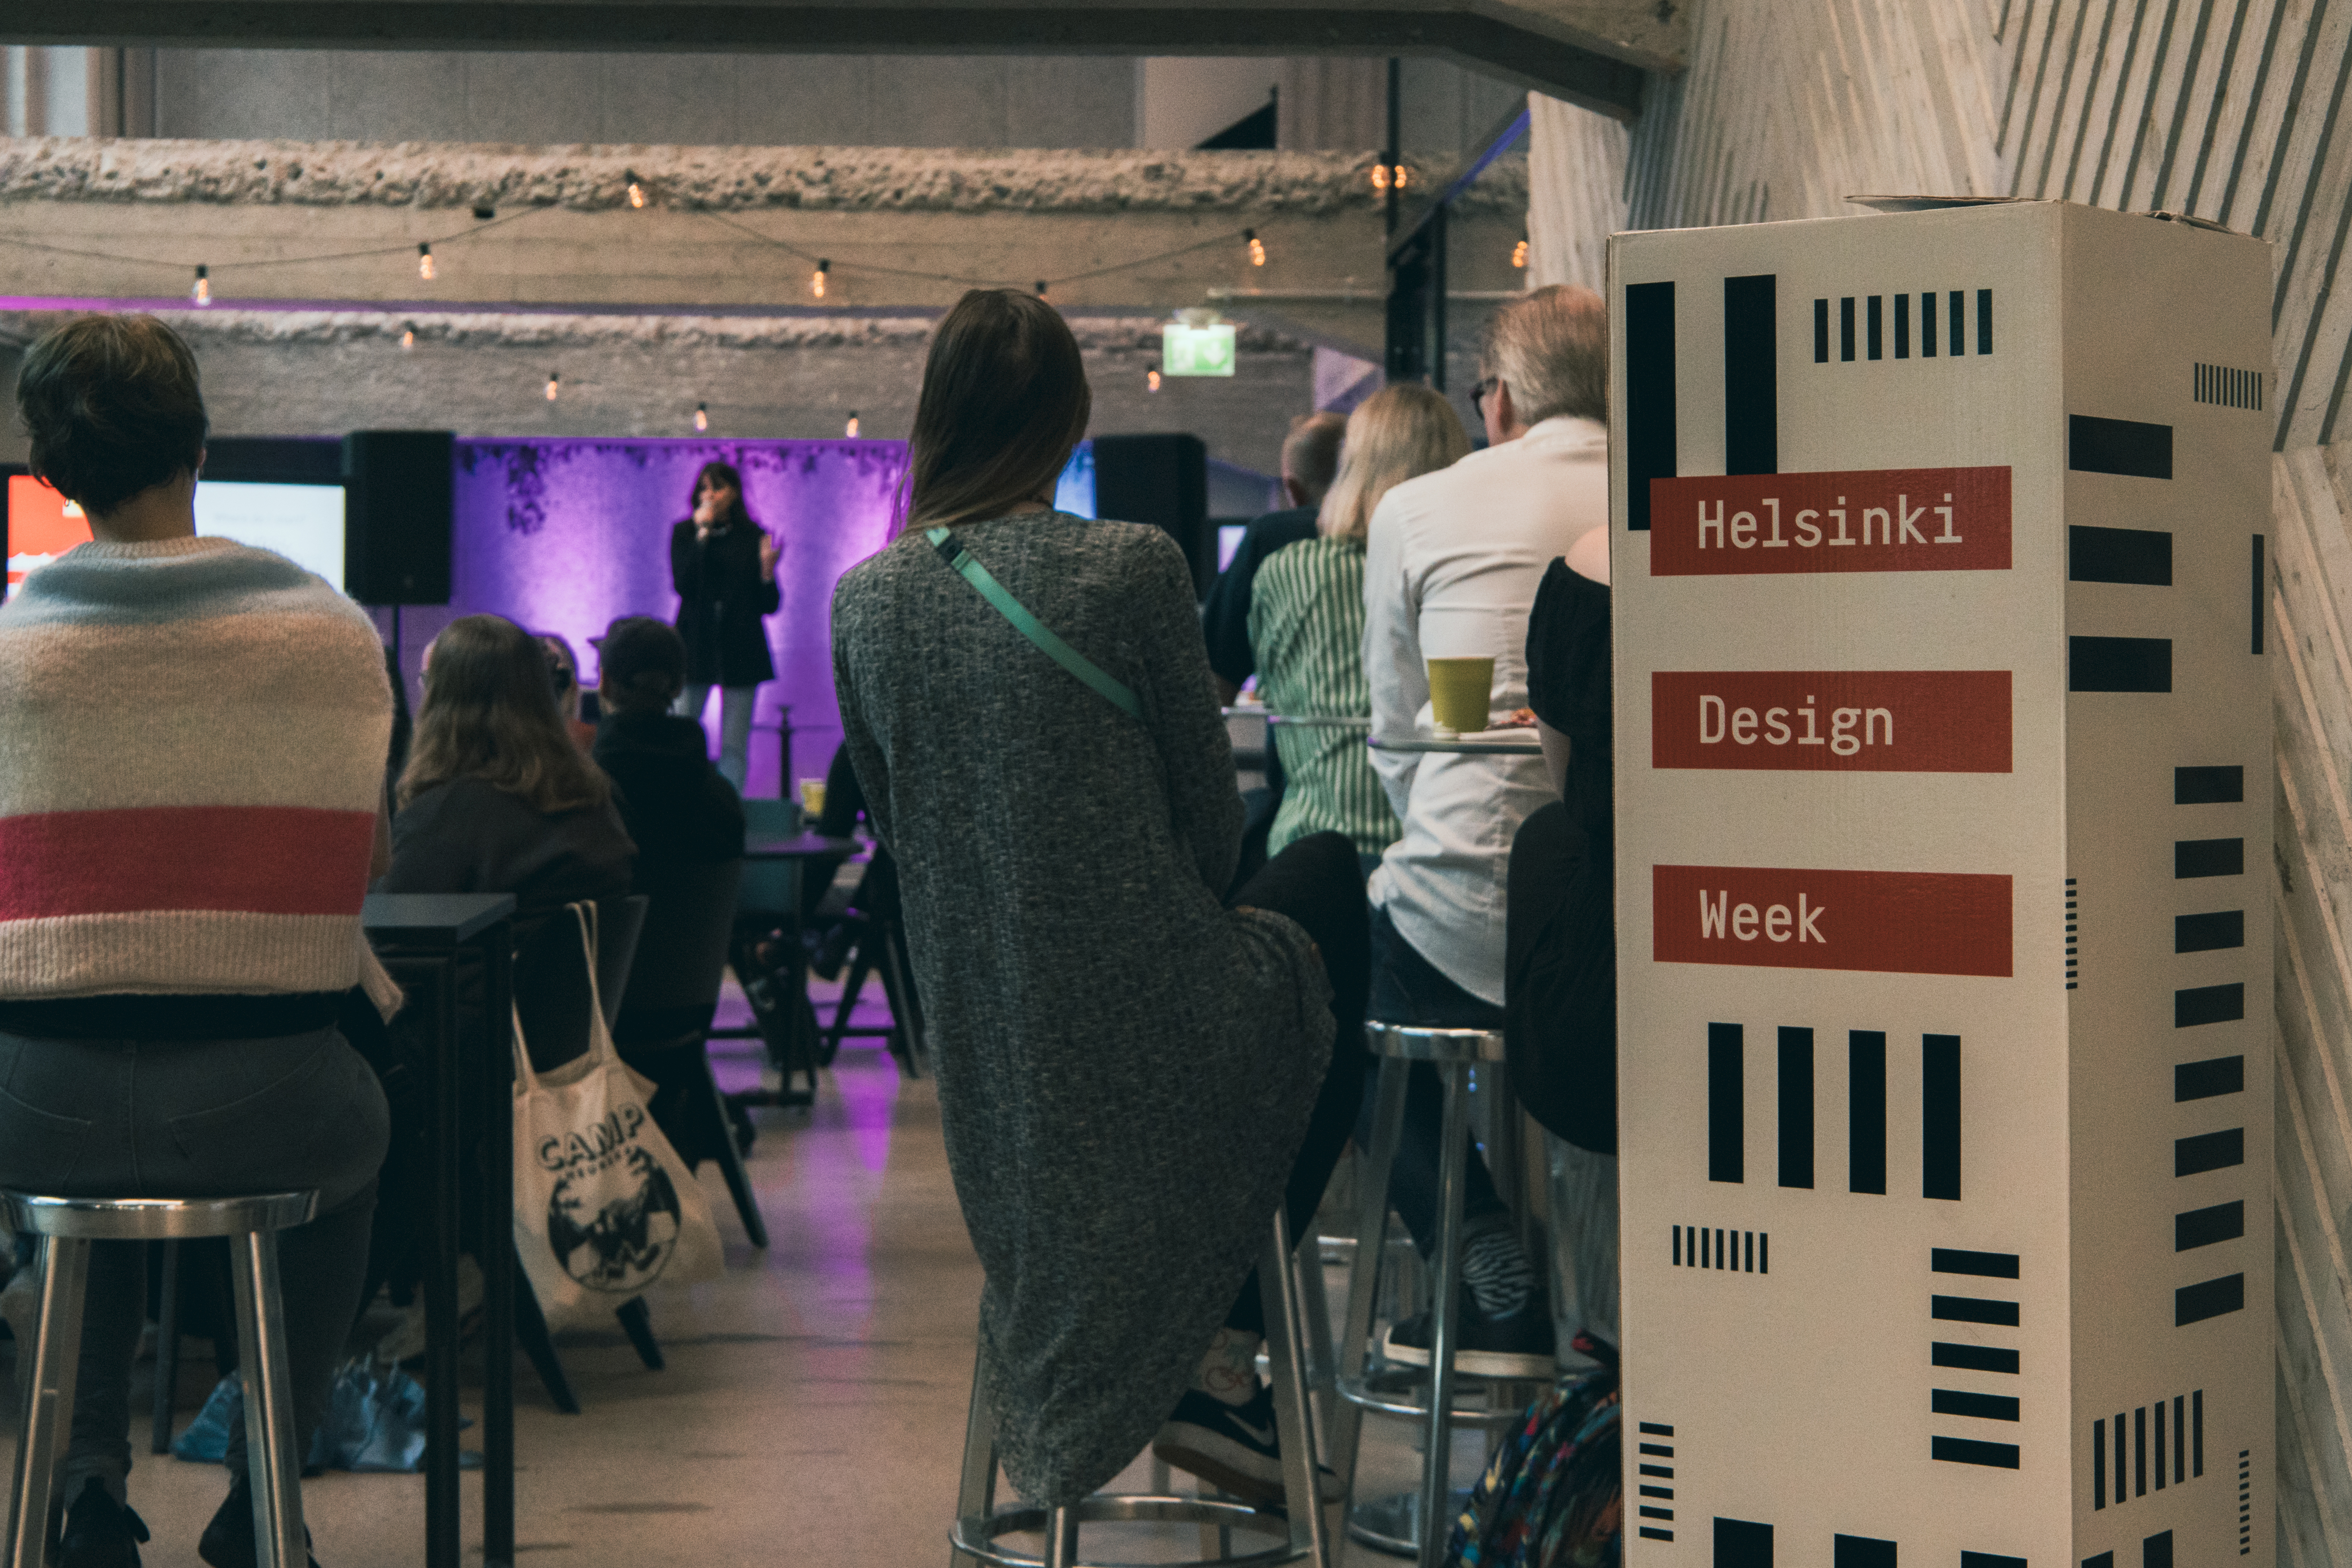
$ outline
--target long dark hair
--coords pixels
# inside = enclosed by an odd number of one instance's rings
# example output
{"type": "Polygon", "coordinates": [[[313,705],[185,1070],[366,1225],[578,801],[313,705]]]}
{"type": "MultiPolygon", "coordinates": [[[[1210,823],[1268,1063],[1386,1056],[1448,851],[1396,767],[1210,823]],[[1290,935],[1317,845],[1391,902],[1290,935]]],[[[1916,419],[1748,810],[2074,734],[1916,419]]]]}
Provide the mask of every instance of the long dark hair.
{"type": "Polygon", "coordinates": [[[538,638],[502,616],[475,614],[452,622],[433,640],[409,760],[398,784],[397,803],[404,807],[428,788],[462,777],[479,778],[519,797],[544,815],[600,805],[611,798],[610,780],[574,743],[558,710],[548,652],[538,638]]]}
{"type": "Polygon", "coordinates": [[[1051,486],[1086,430],[1092,401],[1077,344],[1061,316],[1040,299],[1013,290],[971,290],[940,321],[930,347],[910,440],[909,485],[900,526],[926,527],[991,517],[1051,486]]]}
{"type": "Polygon", "coordinates": [[[743,486],[740,473],[734,466],[724,461],[713,460],[704,464],[698,471],[689,492],[688,506],[689,518],[699,503],[705,482],[715,479],[733,488],[735,499],[730,510],[717,525],[723,529],[751,522],[743,500],[743,486]]]}

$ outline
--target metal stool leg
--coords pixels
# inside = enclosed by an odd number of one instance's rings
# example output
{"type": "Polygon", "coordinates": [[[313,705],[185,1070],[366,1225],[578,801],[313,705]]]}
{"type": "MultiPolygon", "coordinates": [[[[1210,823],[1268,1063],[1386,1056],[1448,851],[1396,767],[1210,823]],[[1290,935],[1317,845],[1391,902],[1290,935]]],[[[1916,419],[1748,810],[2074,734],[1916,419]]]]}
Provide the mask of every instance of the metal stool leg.
{"type": "Polygon", "coordinates": [[[89,1243],[85,1239],[43,1237],[40,1248],[38,1319],[31,1355],[31,1376],[22,1379],[25,1405],[12,1490],[7,1556],[8,1568],[44,1568],[50,1538],[50,1507],[56,1471],[68,1440],[76,1390],[89,1243]]]}
{"type": "Polygon", "coordinates": [[[1301,1306],[1289,1265],[1292,1251],[1286,1215],[1277,1205],[1266,1253],[1258,1270],[1262,1291],[1268,1280],[1276,1282],[1275,1300],[1264,1304],[1269,1308],[1267,1346],[1278,1436],[1284,1458],[1284,1479],[1292,1549],[1305,1549],[1316,1568],[1325,1568],[1329,1557],[1318,1488],[1318,1472],[1298,1328],[1301,1306]]]}
{"type": "Polygon", "coordinates": [[[1444,1083],[1436,1272],[1432,1306],[1430,1405],[1419,1515],[1419,1562],[1422,1568],[1440,1568],[1452,1526],[1450,1458],[1457,1301],[1462,1279],[1461,1228],[1465,1197],[1468,1101],[1466,1066],[1447,1064],[1440,1068],[1444,1083]]]}
{"type": "Polygon", "coordinates": [[[159,1455],[168,1452],[173,1435],[179,1361],[179,1291],[181,1244],[175,1240],[160,1243],[163,1258],[162,1282],[155,1362],[152,1451],[159,1455]]]}
{"type": "Polygon", "coordinates": [[[1058,1506],[1049,1511],[1045,1545],[1044,1568],[1078,1568],[1078,1511],[1071,1506],[1058,1506]]]}
{"type": "Polygon", "coordinates": [[[247,1449],[247,1469],[254,1512],[257,1568],[305,1568],[310,1559],[302,1514],[293,1406],[281,1311],[277,1237],[274,1232],[237,1234],[231,1241],[247,1449]]]}
{"type": "MultiPolygon", "coordinates": [[[[979,1358],[976,1354],[956,1514],[959,1521],[969,1521],[967,1534],[974,1541],[986,1539],[983,1527],[994,1510],[994,1489],[997,1458],[992,1427],[982,1385],[979,1358]]],[[[978,1560],[968,1553],[951,1549],[950,1568],[977,1568],[978,1560]]]]}
{"type": "Polygon", "coordinates": [[[1331,1321],[1319,1241],[1310,1237],[1310,1244],[1302,1244],[1293,1251],[1303,1324],[1302,1349],[1309,1391],[1319,1397],[1321,1429],[1328,1438],[1338,1398],[1331,1321]]]}
{"type": "MultiPolygon", "coordinates": [[[[1403,1119],[1409,1063],[1384,1057],[1378,1064],[1372,1146],[1357,1171],[1359,1205],[1358,1243],[1350,1275],[1347,1317],[1335,1363],[1339,1379],[1360,1384],[1367,1373],[1373,1307],[1387,1228],[1387,1191],[1403,1119]]],[[[1347,1481],[1351,1508],[1363,1412],[1349,1400],[1335,1400],[1329,1435],[1334,1461],[1347,1481]]]]}

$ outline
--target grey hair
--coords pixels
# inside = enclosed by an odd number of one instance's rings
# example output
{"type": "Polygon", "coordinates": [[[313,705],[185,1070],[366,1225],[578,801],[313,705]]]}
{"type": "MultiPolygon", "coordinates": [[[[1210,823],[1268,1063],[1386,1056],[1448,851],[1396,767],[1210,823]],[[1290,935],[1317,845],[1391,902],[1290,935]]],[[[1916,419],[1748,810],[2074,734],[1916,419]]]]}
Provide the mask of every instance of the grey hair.
{"type": "Polygon", "coordinates": [[[1498,310],[1488,322],[1480,349],[1481,376],[1496,379],[1510,388],[1515,413],[1519,423],[1531,426],[1544,419],[1563,416],[1605,420],[1608,364],[1606,308],[1601,297],[1591,289],[1572,285],[1549,285],[1498,310]]]}

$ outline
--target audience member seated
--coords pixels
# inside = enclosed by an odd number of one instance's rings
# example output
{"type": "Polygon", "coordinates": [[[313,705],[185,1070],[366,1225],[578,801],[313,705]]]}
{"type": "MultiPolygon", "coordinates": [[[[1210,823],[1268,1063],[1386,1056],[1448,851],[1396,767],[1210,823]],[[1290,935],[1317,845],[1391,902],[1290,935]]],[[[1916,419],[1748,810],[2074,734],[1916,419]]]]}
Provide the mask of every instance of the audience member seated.
{"type": "MultiPolygon", "coordinates": [[[[359,921],[371,863],[386,843],[379,807],[394,707],[372,621],[327,583],[276,554],[195,532],[194,498],[208,426],[194,358],[170,328],[145,315],[73,321],[32,346],[17,381],[32,472],[83,509],[93,540],[28,576],[0,611],[0,1185],[58,1196],[199,1198],[316,1188],[319,1218],[277,1237],[298,1453],[328,1413],[331,1376],[357,1312],[387,1125],[374,1073],[334,1026],[341,1001],[356,987],[388,1012],[399,994],[366,947],[359,921]]],[[[74,1409],[62,1469],[63,1536],[57,1568],[136,1568],[149,1531],[127,1503],[131,1366],[145,1314],[145,1243],[92,1244],[74,1409]]],[[[231,1489],[194,1548],[213,1568],[244,1568],[257,1560],[243,1424],[227,1439],[231,1489]]]]}
{"type": "MultiPolygon", "coordinates": [[[[1607,521],[1606,335],[1603,303],[1589,290],[1552,285],[1499,310],[1487,327],[1476,397],[1490,445],[1443,471],[1397,485],[1372,516],[1367,550],[1365,658],[1376,734],[1406,735],[1429,726],[1428,656],[1495,658],[1494,709],[1524,705],[1526,620],[1547,565],[1607,521]]],[[[1555,796],[1538,757],[1383,751],[1373,761],[1404,830],[1370,879],[1373,1017],[1420,1026],[1501,1028],[1505,1023],[1506,891],[1510,845],[1520,822],[1555,796]]],[[[1489,1173],[1474,1148],[1469,1160],[1464,1271],[1470,1305],[1456,1365],[1486,1375],[1549,1376],[1555,1339],[1547,1300],[1489,1173]]],[[[1441,1110],[1435,1072],[1415,1071],[1391,1198],[1424,1251],[1433,1243],[1441,1110]]],[[[1429,1323],[1425,1313],[1390,1331],[1386,1352],[1407,1364],[1427,1364],[1429,1323]]]]}
{"type": "MultiPolygon", "coordinates": [[[[1276,714],[1370,719],[1370,700],[1362,661],[1365,541],[1370,516],[1390,489],[1400,482],[1448,467],[1469,452],[1469,440],[1449,402],[1428,387],[1402,383],[1378,392],[1349,416],[1339,472],[1318,514],[1319,536],[1284,546],[1260,566],[1249,612],[1249,644],[1256,654],[1260,696],[1276,714]]],[[[1270,855],[1314,831],[1340,831],[1351,839],[1369,871],[1401,832],[1358,727],[1269,726],[1287,783],[1266,844],[1270,855]]]]}
{"type": "Polygon", "coordinates": [[[898,539],[844,576],[834,599],[834,653],[845,731],[875,826],[898,863],[914,967],[925,1005],[950,1169],[983,1268],[980,1373],[1007,1473],[1021,1493],[1047,1505],[1074,1503],[1112,1479],[1149,1440],[1171,1462],[1255,1500],[1280,1495],[1271,1404],[1253,1364],[1265,1323],[1252,1265],[1278,1202],[1303,1235],[1346,1138],[1360,1090],[1365,906],[1352,846],[1336,833],[1302,838],[1225,904],[1221,900],[1238,850],[1242,808],[1183,553],[1163,531],[1055,512],[1054,480],[1086,428],[1090,398],[1076,342],[1055,310],[1033,296],[969,292],[937,328],[914,420],[908,522],[898,539]],[[1051,655],[981,591],[969,569],[1066,641],[1051,655]]]}
{"type": "Polygon", "coordinates": [[[1202,607],[1202,624],[1220,703],[1229,705],[1259,666],[1250,630],[1255,581],[1265,561],[1281,549],[1318,536],[1319,510],[1339,465],[1343,437],[1349,427],[1348,417],[1334,412],[1320,412],[1294,419],[1281,452],[1281,486],[1290,507],[1255,518],[1248,524],[1230,563],[1220,575],[1202,607]]]}
{"type": "Polygon", "coordinates": [[[556,689],[558,707],[568,732],[583,752],[593,747],[597,731],[596,725],[583,720],[583,693],[579,678],[579,663],[568,640],[556,633],[537,634],[549,657],[556,689]]]}

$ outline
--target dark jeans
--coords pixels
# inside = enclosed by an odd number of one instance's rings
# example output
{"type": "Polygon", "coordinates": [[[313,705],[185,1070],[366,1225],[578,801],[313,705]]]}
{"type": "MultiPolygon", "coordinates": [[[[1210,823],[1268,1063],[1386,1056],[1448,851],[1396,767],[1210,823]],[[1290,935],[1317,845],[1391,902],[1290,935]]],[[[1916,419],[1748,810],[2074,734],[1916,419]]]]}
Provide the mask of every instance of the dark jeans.
{"type": "MultiPolygon", "coordinates": [[[[1286,1187],[1286,1207],[1294,1247],[1307,1236],[1327,1184],[1349,1138],[1362,1093],[1367,1058],[1362,1044],[1369,971],[1367,908],[1354,846],[1345,835],[1326,831],[1297,840],[1274,858],[1228,900],[1228,907],[1248,906],[1282,914],[1299,924],[1318,946],[1333,994],[1331,1006],[1336,1026],[1331,1062],[1286,1187]]],[[[1236,1330],[1263,1335],[1265,1320],[1255,1269],[1243,1286],[1225,1324],[1236,1330]]]]}
{"type": "MultiPolygon", "coordinates": [[[[378,1168],[387,1147],[387,1108],[373,1071],[335,1028],[270,1038],[192,1041],[43,1040],[0,1033],[0,1185],[51,1195],[197,1198],[318,1188],[319,1218],[278,1236],[282,1312],[300,1455],[326,1412],[334,1372],[360,1306],[378,1168]]],[[[120,1497],[130,1466],[129,1370],[145,1313],[145,1243],[93,1243],[72,1428],[62,1473],[69,1500],[92,1476],[120,1497]]],[[[232,1429],[227,1462],[233,1476],[245,1468],[243,1425],[232,1429]]]]}
{"type": "MultiPolygon", "coordinates": [[[[1503,1028],[1505,1012],[1467,992],[1433,966],[1399,933],[1382,908],[1370,910],[1370,1016],[1381,1021],[1432,1027],[1503,1028]]],[[[1389,1198],[1423,1254],[1431,1254],[1435,1241],[1443,1130],[1443,1086],[1432,1063],[1412,1062],[1401,1136],[1391,1176],[1389,1198]]],[[[1465,1222],[1508,1213],[1474,1142],[1465,1163],[1465,1222]]],[[[1360,1149],[1370,1150],[1377,1074],[1366,1075],[1354,1132],[1360,1149]]]]}

